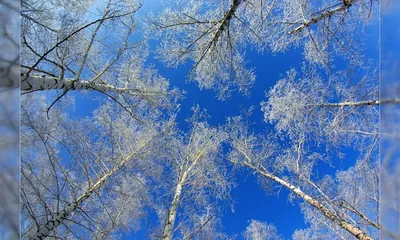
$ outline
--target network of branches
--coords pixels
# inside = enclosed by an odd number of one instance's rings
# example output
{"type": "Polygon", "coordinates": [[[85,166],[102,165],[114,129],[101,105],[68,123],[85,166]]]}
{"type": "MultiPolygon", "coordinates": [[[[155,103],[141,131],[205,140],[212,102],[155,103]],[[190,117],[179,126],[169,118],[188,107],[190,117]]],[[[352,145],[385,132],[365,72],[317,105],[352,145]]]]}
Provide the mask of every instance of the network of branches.
{"type": "Polygon", "coordinates": [[[21,138],[20,235],[22,239],[122,239],[125,234],[138,234],[148,239],[235,239],[272,240],[285,239],[281,226],[263,219],[246,219],[249,224],[233,233],[225,231],[224,215],[240,203],[240,196],[234,196],[232,189],[242,182],[246,174],[255,175],[257,186],[272,194],[256,201],[274,198],[299,206],[305,225],[300,229],[291,229],[291,238],[296,240],[315,239],[378,239],[381,226],[379,220],[379,108],[381,104],[400,103],[400,99],[378,99],[378,60],[366,48],[367,32],[377,27],[378,2],[373,0],[314,1],[304,0],[185,0],[158,2],[163,7],[146,12],[147,0],[82,0],[64,1],[22,0],[21,5],[21,83],[21,138]],[[185,69],[186,80],[194,81],[199,88],[215,91],[216,98],[229,104],[231,95],[241,93],[251,100],[252,88],[259,81],[273,82],[272,87],[265,90],[265,100],[235,116],[224,116],[226,121],[215,124],[208,112],[196,103],[192,103],[191,116],[183,116],[186,86],[177,84],[178,80],[164,78],[156,67],[185,69]],[[248,52],[257,53],[256,61],[275,54],[287,54],[291,67],[277,79],[259,79],[248,52]],[[297,51],[302,48],[302,62],[290,62],[290,52],[297,51]],[[261,111],[265,119],[255,119],[254,111],[261,111]],[[264,128],[255,128],[254,121],[263,121],[264,128]]]}

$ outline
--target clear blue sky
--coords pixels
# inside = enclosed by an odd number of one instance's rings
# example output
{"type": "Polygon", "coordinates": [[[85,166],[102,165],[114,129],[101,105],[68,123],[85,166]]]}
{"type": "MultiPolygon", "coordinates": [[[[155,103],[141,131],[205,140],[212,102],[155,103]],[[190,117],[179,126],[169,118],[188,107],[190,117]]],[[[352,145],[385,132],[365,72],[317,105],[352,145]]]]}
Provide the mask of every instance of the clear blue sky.
{"type": "MultiPolygon", "coordinates": [[[[267,53],[261,56],[254,52],[248,50],[246,57],[250,68],[255,68],[257,78],[250,97],[245,97],[235,93],[226,101],[217,100],[216,93],[210,90],[204,90],[200,91],[194,82],[187,83],[186,79],[190,66],[182,66],[177,69],[166,68],[150,55],[148,62],[155,65],[161,75],[169,79],[172,86],[183,89],[187,92],[186,97],[181,103],[181,110],[178,116],[178,125],[185,130],[186,126],[184,119],[192,114],[190,109],[194,104],[198,104],[203,108],[207,110],[211,117],[209,123],[215,126],[224,124],[227,117],[239,115],[241,107],[248,109],[251,105],[256,107],[251,119],[255,122],[254,129],[257,133],[266,131],[268,126],[263,121],[263,115],[260,109],[260,102],[265,99],[265,91],[269,90],[284,73],[292,67],[299,69],[303,60],[302,49],[288,51],[284,54],[277,54],[273,57],[267,53]]],[[[240,233],[245,230],[249,220],[254,219],[275,224],[278,230],[286,239],[290,239],[293,232],[297,229],[306,227],[299,205],[290,203],[287,198],[288,192],[284,189],[280,190],[280,195],[272,194],[266,195],[265,191],[257,182],[254,176],[245,171],[236,173],[237,187],[232,190],[232,196],[235,202],[235,212],[227,211],[222,219],[223,231],[230,235],[237,234],[241,240],[240,233]]],[[[377,59],[378,55],[378,24],[367,30],[368,40],[368,55],[377,59]]],[[[93,97],[92,93],[84,98],[85,104],[77,104],[75,116],[86,115],[96,106],[96,102],[88,100],[93,97]]],[[[141,16],[150,10],[159,10],[160,0],[145,0],[144,7],[138,12],[141,16]]],[[[136,233],[126,234],[123,239],[147,239],[143,231],[136,233]]],[[[321,165],[321,171],[333,171],[326,166],[321,165]]],[[[77,102],[83,99],[77,94],[77,102]]],[[[349,161],[342,166],[347,168],[349,161]]],[[[154,41],[152,45],[154,51],[154,41]]]]}

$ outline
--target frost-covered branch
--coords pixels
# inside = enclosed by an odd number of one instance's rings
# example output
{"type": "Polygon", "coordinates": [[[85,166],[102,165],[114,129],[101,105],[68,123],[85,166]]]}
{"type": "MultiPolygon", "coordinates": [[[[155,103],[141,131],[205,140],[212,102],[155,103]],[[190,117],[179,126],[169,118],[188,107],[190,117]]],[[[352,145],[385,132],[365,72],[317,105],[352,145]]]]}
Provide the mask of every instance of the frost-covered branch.
{"type": "Polygon", "coordinates": [[[358,239],[363,240],[372,240],[372,238],[366,233],[362,231],[358,227],[347,221],[340,218],[336,213],[331,211],[325,206],[311,196],[310,196],[305,193],[300,189],[278,177],[272,174],[267,171],[262,167],[257,167],[245,161],[242,165],[250,168],[259,174],[285,187],[291,191],[306,202],[314,207],[320,211],[326,217],[339,226],[344,229],[358,239]]]}
{"type": "MultiPolygon", "coordinates": [[[[222,142],[226,139],[226,135],[214,128],[208,126],[208,124],[192,118],[191,122],[192,126],[190,131],[187,135],[182,137],[178,136],[174,139],[170,140],[170,157],[172,166],[176,180],[172,182],[173,191],[169,206],[167,208],[166,220],[163,224],[163,229],[162,238],[166,240],[172,239],[174,233],[177,229],[175,225],[176,218],[183,203],[188,203],[188,205],[183,205],[187,209],[190,205],[188,201],[205,202],[211,205],[212,201],[225,199],[229,196],[230,180],[226,174],[224,167],[220,161],[219,156],[222,142]]],[[[194,118],[197,118],[198,110],[196,107],[194,118]]],[[[196,205],[196,210],[200,207],[196,205]]]]}
{"type": "Polygon", "coordinates": [[[253,69],[247,69],[244,53],[247,46],[251,46],[262,52],[266,47],[263,37],[266,33],[262,27],[263,19],[270,13],[273,3],[267,1],[251,0],[244,1],[240,0],[232,0],[228,2],[196,1],[180,2],[171,6],[158,15],[152,14],[148,15],[149,29],[149,35],[160,40],[158,51],[161,60],[172,68],[192,60],[194,64],[189,74],[190,79],[197,82],[200,88],[213,89],[218,92],[218,97],[223,100],[229,97],[233,91],[239,91],[248,96],[255,79],[253,69]]]}
{"type": "MultiPolygon", "coordinates": [[[[364,229],[365,218],[355,222],[354,215],[346,213],[347,209],[342,207],[338,207],[335,203],[336,199],[348,200],[357,205],[358,212],[367,210],[369,215],[375,217],[377,213],[369,208],[370,204],[376,204],[368,198],[370,195],[375,196],[377,192],[376,172],[377,168],[373,161],[368,165],[364,159],[358,161],[356,166],[345,171],[338,172],[335,180],[331,180],[330,176],[318,183],[312,180],[313,174],[314,162],[313,158],[322,158],[320,154],[314,153],[307,157],[303,151],[300,161],[298,156],[297,146],[287,150],[283,150],[277,146],[273,137],[264,137],[263,135],[251,133],[240,116],[229,119],[226,129],[230,134],[230,144],[232,149],[227,158],[234,164],[249,169],[262,178],[270,181],[289,190],[291,196],[297,197],[305,202],[302,203],[302,209],[313,209],[311,210],[305,210],[305,217],[316,220],[325,222],[329,225],[333,225],[333,232],[342,230],[359,239],[372,239],[369,230],[364,229]],[[351,183],[364,185],[364,189],[359,189],[350,184],[351,183]],[[297,186],[293,183],[297,181],[297,186]]],[[[367,152],[365,158],[370,158],[371,154],[367,152]]]]}

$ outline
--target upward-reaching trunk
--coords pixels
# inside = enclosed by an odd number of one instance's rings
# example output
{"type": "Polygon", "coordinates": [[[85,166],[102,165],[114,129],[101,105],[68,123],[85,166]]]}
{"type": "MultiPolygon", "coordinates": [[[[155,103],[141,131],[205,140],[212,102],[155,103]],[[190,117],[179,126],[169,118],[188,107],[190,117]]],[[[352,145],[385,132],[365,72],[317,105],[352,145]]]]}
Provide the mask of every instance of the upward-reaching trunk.
{"type": "Polygon", "coordinates": [[[181,168],[182,173],[181,177],[180,177],[175,189],[175,193],[172,201],[168,210],[167,217],[163,232],[163,240],[172,240],[174,230],[174,226],[177,212],[179,203],[182,193],[182,189],[190,173],[197,163],[202,160],[206,152],[206,149],[202,149],[204,150],[200,151],[196,154],[194,159],[187,169],[185,169],[181,168]]]}
{"type": "Polygon", "coordinates": [[[218,39],[223,31],[224,31],[225,27],[230,25],[229,24],[230,20],[231,20],[240,4],[243,0],[234,0],[230,8],[225,14],[217,31],[216,32],[212,41],[214,44],[218,41],[218,39]]]}
{"type": "Polygon", "coordinates": [[[356,226],[349,222],[340,218],[335,212],[333,212],[317,200],[303,192],[301,189],[278,177],[268,172],[266,169],[254,166],[250,163],[246,162],[241,164],[252,169],[263,176],[278,183],[291,191],[318,210],[326,217],[333,222],[351,234],[358,239],[363,240],[372,240],[372,238],[356,226]]]}
{"type": "Polygon", "coordinates": [[[345,4],[341,4],[338,6],[330,10],[322,12],[321,14],[311,19],[306,21],[296,28],[289,32],[289,34],[292,34],[297,33],[301,31],[305,28],[310,26],[318,22],[323,19],[327,18],[339,12],[343,12],[350,6],[353,1],[354,0],[346,0],[346,2],[345,4]]]}
{"type": "Polygon", "coordinates": [[[176,216],[177,211],[180,199],[182,192],[183,185],[185,184],[187,174],[185,172],[176,187],[174,196],[170,206],[168,210],[166,223],[164,227],[162,240],[171,240],[173,236],[173,233],[176,216]]]}
{"type": "Polygon", "coordinates": [[[378,229],[381,229],[381,225],[378,223],[372,220],[352,206],[344,203],[345,202],[341,202],[340,206],[341,206],[347,209],[356,214],[361,218],[365,220],[367,222],[373,226],[378,229]]]}
{"type": "Polygon", "coordinates": [[[240,4],[243,0],[233,0],[233,2],[228,11],[226,11],[223,18],[220,22],[220,24],[214,35],[212,39],[206,46],[204,50],[202,55],[195,65],[195,69],[197,66],[203,59],[209,50],[216,46],[218,42],[220,37],[224,31],[226,27],[229,27],[230,20],[231,20],[240,4]]]}
{"type": "Polygon", "coordinates": [[[400,103],[400,99],[396,98],[392,98],[394,99],[387,99],[375,100],[371,100],[355,102],[348,102],[330,103],[326,103],[310,105],[310,106],[317,107],[348,107],[367,106],[373,106],[377,105],[386,104],[400,103]]]}
{"type": "Polygon", "coordinates": [[[21,74],[21,80],[22,78],[21,87],[22,92],[23,91],[48,90],[65,90],[63,91],[72,90],[96,90],[101,92],[105,92],[126,93],[139,95],[160,94],[156,92],[148,93],[143,91],[139,89],[121,88],[108,84],[104,84],[91,81],[80,80],[76,81],[72,78],[61,78],[49,76],[42,75],[26,74],[21,74]]]}
{"type": "Polygon", "coordinates": [[[54,230],[73,212],[87,199],[98,189],[102,186],[107,179],[112,176],[115,171],[128,161],[128,158],[121,162],[120,166],[114,168],[101,178],[90,188],[85,192],[75,201],[67,205],[63,210],[50,220],[44,224],[40,226],[36,234],[32,239],[36,240],[40,240],[44,239],[54,230]]]}
{"type": "Polygon", "coordinates": [[[152,140],[159,134],[157,134],[148,140],[143,144],[134,152],[125,158],[115,166],[102,177],[92,186],[78,198],[74,202],[70,203],[60,212],[56,214],[53,218],[42,225],[38,228],[34,236],[29,239],[35,240],[42,240],[49,236],[49,234],[53,231],[72,213],[87,199],[97,190],[103,186],[106,180],[110,178],[111,176],[128,162],[142,149],[152,140]]]}

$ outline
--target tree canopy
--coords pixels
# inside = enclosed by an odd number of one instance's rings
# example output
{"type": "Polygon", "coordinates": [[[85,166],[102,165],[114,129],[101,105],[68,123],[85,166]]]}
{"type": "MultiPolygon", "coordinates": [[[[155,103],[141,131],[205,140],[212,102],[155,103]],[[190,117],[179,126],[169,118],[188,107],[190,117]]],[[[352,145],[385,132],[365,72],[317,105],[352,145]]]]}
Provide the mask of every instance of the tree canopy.
{"type": "Polygon", "coordinates": [[[202,0],[157,2],[133,0],[50,1],[24,0],[21,4],[21,127],[21,192],[21,239],[160,239],[252,239],[256,240],[307,239],[378,239],[382,227],[379,220],[379,110],[382,104],[400,103],[398,98],[380,99],[379,94],[378,57],[376,49],[366,44],[377,43],[378,2],[374,0],[313,1],[301,0],[202,0]],[[286,72],[280,72],[275,64],[275,55],[284,56],[286,72]],[[211,116],[203,105],[219,107],[211,116]],[[257,87],[266,92],[264,96],[252,96],[257,87]],[[261,69],[253,67],[254,62],[266,62],[261,69]],[[297,56],[303,57],[300,62],[294,60],[297,56]]]}

